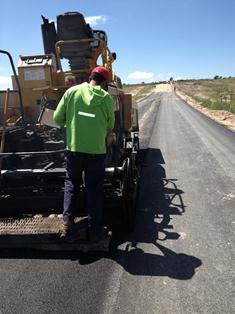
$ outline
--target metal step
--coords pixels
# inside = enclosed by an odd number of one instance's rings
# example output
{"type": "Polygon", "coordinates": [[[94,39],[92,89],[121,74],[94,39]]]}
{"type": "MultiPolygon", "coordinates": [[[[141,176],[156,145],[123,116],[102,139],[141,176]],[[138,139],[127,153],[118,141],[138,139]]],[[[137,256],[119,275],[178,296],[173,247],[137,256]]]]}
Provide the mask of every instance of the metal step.
{"type": "Polygon", "coordinates": [[[62,230],[63,226],[62,216],[58,215],[51,215],[47,217],[39,216],[28,217],[13,219],[15,218],[4,218],[0,219],[0,235],[15,235],[22,234],[20,235],[37,234],[60,234],[62,230]]]}
{"type": "Polygon", "coordinates": [[[16,218],[0,218],[0,248],[24,248],[50,250],[76,250],[85,252],[92,251],[108,251],[111,234],[106,238],[96,243],[88,243],[86,239],[86,218],[77,217],[75,220],[75,235],[72,242],[65,242],[60,238],[60,234],[63,228],[63,224],[62,215],[52,215],[45,217],[37,215],[32,217],[16,218]],[[76,230],[78,235],[76,238],[76,230]]]}

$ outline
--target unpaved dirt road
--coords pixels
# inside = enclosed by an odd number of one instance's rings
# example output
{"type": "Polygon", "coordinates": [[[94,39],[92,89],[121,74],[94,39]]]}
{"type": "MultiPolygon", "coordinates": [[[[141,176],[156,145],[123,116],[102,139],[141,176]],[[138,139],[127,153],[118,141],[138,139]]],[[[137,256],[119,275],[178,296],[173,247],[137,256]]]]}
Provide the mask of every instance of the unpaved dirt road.
{"type": "Polygon", "coordinates": [[[217,124],[180,100],[172,90],[164,90],[153,94],[139,104],[141,145],[142,149],[142,167],[136,227],[134,233],[127,235],[115,235],[113,244],[116,249],[110,254],[88,254],[28,251],[1,251],[0,268],[0,313],[110,313],[184,314],[199,313],[234,313],[234,263],[235,193],[235,134],[217,124]]]}

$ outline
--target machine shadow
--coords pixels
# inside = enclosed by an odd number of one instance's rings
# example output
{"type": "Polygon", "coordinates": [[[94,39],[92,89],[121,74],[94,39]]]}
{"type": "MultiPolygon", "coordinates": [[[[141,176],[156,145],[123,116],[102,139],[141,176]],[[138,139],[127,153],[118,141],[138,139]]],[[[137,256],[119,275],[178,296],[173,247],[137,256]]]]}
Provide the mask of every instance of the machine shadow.
{"type": "MultiPolygon", "coordinates": [[[[132,233],[123,235],[119,234],[114,235],[112,244],[113,248],[112,253],[103,257],[110,258],[119,264],[129,273],[133,275],[150,276],[166,276],[181,280],[186,280],[193,277],[196,268],[202,264],[201,260],[193,256],[181,253],[176,253],[162,244],[165,240],[177,240],[181,235],[174,231],[174,227],[171,222],[174,215],[183,215],[186,207],[183,202],[182,194],[185,193],[177,187],[177,180],[167,178],[164,167],[165,162],[160,149],[148,149],[141,152],[141,172],[136,221],[136,225],[135,229],[132,233]],[[151,249],[151,253],[145,252],[143,248],[146,243],[155,247],[155,250],[151,249]],[[156,250],[156,255],[152,252],[156,250]]],[[[92,254],[80,258],[78,263],[83,264],[92,263],[102,256],[92,254]]]]}
{"type": "Polygon", "coordinates": [[[173,215],[182,215],[185,211],[185,207],[182,196],[183,191],[177,187],[177,180],[167,178],[164,167],[165,162],[161,153],[160,149],[153,149],[149,148],[140,152],[141,160],[141,171],[135,230],[129,234],[118,233],[114,233],[111,245],[111,252],[107,253],[97,252],[84,253],[76,252],[60,252],[29,250],[19,251],[5,250],[1,251],[0,258],[57,259],[68,259],[76,261],[81,265],[85,265],[93,263],[103,258],[111,259],[122,266],[127,272],[134,275],[151,276],[166,276],[181,280],[189,279],[193,277],[196,268],[202,264],[201,260],[193,256],[181,253],[176,253],[163,245],[164,241],[171,240],[176,240],[181,236],[177,232],[173,231],[174,228],[171,222],[173,215]],[[156,250],[156,254],[144,252],[143,247],[143,243],[153,245],[156,250]]]}
{"type": "Polygon", "coordinates": [[[160,149],[148,149],[141,152],[142,156],[142,162],[140,184],[137,211],[135,236],[131,244],[135,247],[138,242],[151,243],[155,244],[158,241],[165,241],[169,239],[177,239],[181,236],[173,230],[173,225],[171,224],[172,216],[177,215],[182,215],[185,211],[185,207],[182,196],[184,192],[177,187],[177,179],[170,179],[166,177],[166,173],[163,166],[165,162],[160,149]]]}

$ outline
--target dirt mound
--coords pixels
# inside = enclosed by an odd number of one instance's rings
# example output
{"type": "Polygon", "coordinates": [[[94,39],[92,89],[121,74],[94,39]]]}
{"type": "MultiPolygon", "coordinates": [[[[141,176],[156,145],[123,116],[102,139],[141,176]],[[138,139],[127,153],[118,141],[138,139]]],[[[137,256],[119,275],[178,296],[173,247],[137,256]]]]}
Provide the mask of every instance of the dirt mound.
{"type": "Polygon", "coordinates": [[[173,88],[172,84],[157,84],[155,89],[154,92],[172,92],[173,88]]]}

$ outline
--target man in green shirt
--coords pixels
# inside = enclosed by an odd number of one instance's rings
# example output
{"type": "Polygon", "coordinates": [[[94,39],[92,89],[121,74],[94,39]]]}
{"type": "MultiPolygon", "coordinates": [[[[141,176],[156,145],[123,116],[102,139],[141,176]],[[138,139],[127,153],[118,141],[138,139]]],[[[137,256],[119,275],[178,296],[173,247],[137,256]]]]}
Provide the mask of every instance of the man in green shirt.
{"type": "Polygon", "coordinates": [[[115,121],[113,100],[109,93],[104,91],[110,76],[108,70],[104,67],[99,66],[94,68],[91,74],[89,83],[85,83],[69,88],[65,93],[60,101],[54,114],[54,120],[60,127],[66,127],[66,139],[67,143],[66,162],[66,174],[64,194],[64,209],[63,213],[64,227],[62,237],[67,237],[71,232],[76,210],[76,201],[82,180],[82,171],[85,171],[86,202],[86,206],[88,213],[88,219],[89,235],[91,240],[98,238],[102,231],[103,197],[103,184],[105,169],[104,165],[106,154],[106,139],[112,131],[115,121]]]}

